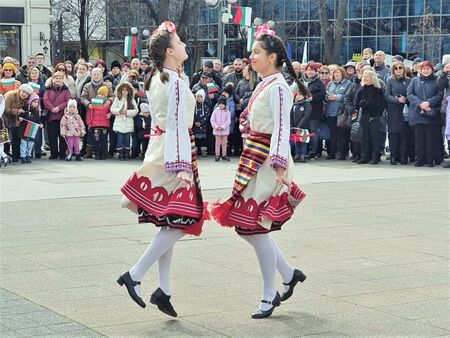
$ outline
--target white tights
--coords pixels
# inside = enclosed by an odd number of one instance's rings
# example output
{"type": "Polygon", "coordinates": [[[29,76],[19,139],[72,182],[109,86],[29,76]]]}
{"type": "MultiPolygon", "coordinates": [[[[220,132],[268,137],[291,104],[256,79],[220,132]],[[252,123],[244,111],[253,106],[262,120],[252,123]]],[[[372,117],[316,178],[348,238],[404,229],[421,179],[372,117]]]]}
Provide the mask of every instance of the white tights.
{"type": "MultiPolygon", "coordinates": [[[[263,279],[263,288],[262,299],[269,301],[272,301],[276,295],[275,277],[277,269],[278,270],[283,279],[283,283],[288,283],[292,280],[294,269],[288,264],[274,239],[268,234],[258,234],[254,235],[241,235],[241,237],[251,244],[254,247],[258,260],[263,279]]],[[[260,303],[260,309],[264,311],[271,309],[272,305],[265,303],[260,303]]]]}
{"type": "Polygon", "coordinates": [[[7,154],[4,151],[4,144],[0,144],[0,159],[7,158],[7,154]]]}
{"type": "MultiPolygon", "coordinates": [[[[145,274],[156,261],[158,261],[159,286],[166,295],[170,295],[170,268],[173,251],[173,247],[176,242],[184,236],[183,230],[167,227],[162,227],[160,231],[153,239],[143,254],[134,266],[129,271],[131,278],[136,281],[141,281],[145,274]]],[[[140,294],[140,284],[134,287],[139,296],[140,294]]]]}

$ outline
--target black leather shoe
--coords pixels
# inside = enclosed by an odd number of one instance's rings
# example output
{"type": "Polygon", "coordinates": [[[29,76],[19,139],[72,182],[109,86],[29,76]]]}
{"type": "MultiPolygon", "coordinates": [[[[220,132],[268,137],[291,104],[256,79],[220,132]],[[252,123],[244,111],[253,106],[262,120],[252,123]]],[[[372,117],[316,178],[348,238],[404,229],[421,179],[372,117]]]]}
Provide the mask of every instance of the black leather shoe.
{"type": "Polygon", "coordinates": [[[143,308],[147,307],[146,306],[145,302],[143,301],[141,297],[138,296],[134,288],[136,285],[140,285],[141,283],[142,282],[132,280],[132,279],[128,271],[127,272],[120,276],[118,280],[117,279],[117,283],[121,286],[125,285],[128,291],[129,296],[140,306],[143,308]]]}
{"type": "Polygon", "coordinates": [[[283,293],[281,297],[281,301],[284,301],[288,299],[292,296],[294,288],[298,282],[302,283],[306,280],[306,276],[301,270],[295,269],[294,272],[292,279],[289,283],[282,283],[285,285],[291,286],[290,287],[288,291],[283,293]]]}
{"type": "Polygon", "coordinates": [[[158,309],[162,312],[168,315],[173,317],[177,317],[177,313],[174,309],[170,302],[170,300],[171,296],[166,295],[159,287],[157,290],[153,292],[150,299],[150,303],[157,305],[158,309]]]}
{"type": "Polygon", "coordinates": [[[254,319],[259,319],[269,317],[273,312],[275,308],[281,304],[280,296],[278,292],[277,291],[275,298],[271,301],[262,300],[260,301],[274,306],[268,310],[264,311],[259,309],[257,312],[252,314],[251,317],[254,319]]]}

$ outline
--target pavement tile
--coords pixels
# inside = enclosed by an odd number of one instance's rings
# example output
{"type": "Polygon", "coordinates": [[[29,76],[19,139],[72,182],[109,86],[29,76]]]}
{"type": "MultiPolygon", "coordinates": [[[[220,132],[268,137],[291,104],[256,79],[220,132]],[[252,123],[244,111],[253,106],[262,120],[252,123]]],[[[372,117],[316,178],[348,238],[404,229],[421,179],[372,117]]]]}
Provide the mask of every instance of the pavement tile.
{"type": "Polygon", "coordinates": [[[22,336],[24,337],[39,336],[53,333],[53,331],[48,328],[44,326],[39,326],[37,327],[21,329],[16,329],[16,332],[22,336]]]}
{"type": "Polygon", "coordinates": [[[392,305],[388,305],[380,306],[376,308],[377,310],[413,320],[438,316],[443,313],[450,314],[450,303],[448,299],[443,299],[441,300],[430,300],[419,302],[403,304],[392,305]]]}
{"type": "Polygon", "coordinates": [[[341,297],[339,299],[347,302],[371,308],[386,305],[394,305],[407,303],[411,303],[423,301],[430,300],[431,297],[415,293],[402,290],[395,290],[393,291],[388,291],[356,295],[351,296],[341,297]]]}

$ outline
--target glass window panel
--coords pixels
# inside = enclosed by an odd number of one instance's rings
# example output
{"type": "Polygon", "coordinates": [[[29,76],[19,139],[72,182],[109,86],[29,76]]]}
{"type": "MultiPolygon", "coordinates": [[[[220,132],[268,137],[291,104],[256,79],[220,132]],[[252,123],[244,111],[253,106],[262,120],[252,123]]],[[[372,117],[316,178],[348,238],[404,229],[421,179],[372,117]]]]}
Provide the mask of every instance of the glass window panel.
{"type": "Polygon", "coordinates": [[[404,35],[400,36],[394,36],[392,39],[392,55],[400,55],[404,56],[405,55],[407,50],[406,51],[407,41],[407,37],[406,32],[404,35]]]}
{"type": "Polygon", "coordinates": [[[262,19],[266,21],[271,19],[274,15],[273,14],[274,5],[272,1],[267,1],[267,0],[264,2],[263,11],[263,17],[262,19]]]}
{"type": "MultiPolygon", "coordinates": [[[[379,16],[384,17],[391,17],[392,15],[392,0],[379,0],[379,16]]],[[[395,0],[394,1],[395,3],[395,0]]]]}
{"type": "Polygon", "coordinates": [[[408,58],[423,57],[423,37],[420,35],[409,35],[408,37],[407,44],[408,58]]]}
{"type": "Polygon", "coordinates": [[[350,56],[352,56],[354,54],[358,54],[362,53],[362,49],[361,45],[362,39],[361,37],[352,37],[350,38],[349,39],[349,49],[348,51],[350,56]]]}
{"type": "Polygon", "coordinates": [[[335,7],[334,0],[327,0],[326,3],[326,4],[328,11],[328,15],[330,19],[336,18],[335,17],[335,7]]]}
{"type": "Polygon", "coordinates": [[[377,0],[364,0],[363,11],[363,17],[367,17],[365,18],[372,17],[376,17],[377,13],[377,0]]]}
{"type": "Polygon", "coordinates": [[[392,25],[393,27],[393,33],[394,35],[401,34],[407,31],[407,19],[405,18],[394,18],[392,25]]]}
{"type": "Polygon", "coordinates": [[[442,43],[441,54],[448,54],[450,50],[450,36],[448,35],[444,36],[443,35],[442,43]]]}
{"type": "MultiPolygon", "coordinates": [[[[441,0],[426,0],[425,5],[425,11],[426,13],[430,13],[439,14],[441,10],[441,0]]],[[[444,2],[447,1],[448,3],[448,0],[444,0],[444,2]]]]}
{"type": "Polygon", "coordinates": [[[423,40],[424,53],[424,57],[425,59],[430,60],[434,63],[436,63],[440,61],[440,52],[439,48],[435,48],[443,43],[440,35],[424,35],[423,40]]]}
{"type": "Polygon", "coordinates": [[[21,43],[20,36],[21,38],[20,31],[20,26],[10,25],[0,25],[0,55],[2,58],[8,56],[21,60],[21,48],[20,50],[21,43]]]}
{"type": "Polygon", "coordinates": [[[304,37],[308,36],[309,30],[309,26],[308,22],[299,22],[297,25],[297,36],[300,37],[304,37]]]}
{"type": "Polygon", "coordinates": [[[311,21],[310,26],[309,36],[313,37],[317,37],[321,36],[320,25],[320,23],[318,22],[312,22],[311,21]]]}
{"type": "Polygon", "coordinates": [[[443,16],[442,18],[442,22],[441,33],[444,34],[449,34],[450,32],[450,16],[443,16]]]}
{"type": "Polygon", "coordinates": [[[306,20],[308,19],[309,7],[309,0],[301,0],[298,2],[297,11],[297,16],[298,20],[306,20]]]}
{"type": "Polygon", "coordinates": [[[352,18],[361,18],[362,16],[362,0],[355,0],[350,2],[349,5],[349,17],[352,18]]]}
{"type": "Polygon", "coordinates": [[[392,38],[390,37],[379,37],[377,40],[377,50],[381,50],[385,52],[387,54],[391,54],[392,40],[392,38]]]}
{"type": "Polygon", "coordinates": [[[318,12],[318,5],[315,1],[311,1],[310,4],[310,19],[313,20],[317,20],[319,19],[318,12]]]}
{"type": "Polygon", "coordinates": [[[309,60],[320,61],[321,59],[322,54],[321,49],[321,39],[317,39],[313,38],[308,40],[308,56],[309,60]]]}
{"type": "Polygon", "coordinates": [[[340,50],[339,60],[338,63],[341,64],[345,64],[351,57],[348,56],[347,48],[348,46],[348,39],[346,38],[344,38],[340,50]]]}
{"type": "Polygon", "coordinates": [[[424,0],[409,0],[409,15],[414,16],[423,15],[424,11],[424,0]]]}
{"type": "Polygon", "coordinates": [[[378,35],[390,35],[391,33],[391,19],[378,19],[378,35]]]}
{"type": "Polygon", "coordinates": [[[369,48],[370,48],[374,51],[376,51],[376,38],[374,37],[363,37],[362,45],[362,49],[369,48]]]}
{"type": "Polygon", "coordinates": [[[409,35],[413,35],[414,33],[420,29],[420,18],[414,17],[412,17],[408,19],[408,33],[409,35]]]}
{"type": "Polygon", "coordinates": [[[376,35],[376,20],[374,19],[363,20],[363,35],[368,36],[372,35],[376,35]]]}
{"type": "Polygon", "coordinates": [[[350,30],[349,35],[352,36],[361,36],[362,34],[362,20],[351,20],[350,23],[350,30]]]}
{"type": "Polygon", "coordinates": [[[286,1],[285,4],[285,12],[286,20],[289,21],[296,21],[297,5],[296,7],[297,3],[296,1],[286,1]]]}
{"type": "Polygon", "coordinates": [[[450,14],[450,1],[446,0],[443,0],[442,3],[442,14],[450,14]]]}
{"type": "Polygon", "coordinates": [[[261,18],[263,15],[263,0],[253,0],[251,4],[252,10],[252,18],[259,17],[261,18]]]}
{"type": "Polygon", "coordinates": [[[407,1],[409,0],[394,0],[393,12],[393,16],[407,16],[407,1]]]}
{"type": "Polygon", "coordinates": [[[284,0],[276,0],[274,5],[274,15],[272,19],[272,20],[279,21],[284,21],[284,11],[285,7],[284,0]]]}

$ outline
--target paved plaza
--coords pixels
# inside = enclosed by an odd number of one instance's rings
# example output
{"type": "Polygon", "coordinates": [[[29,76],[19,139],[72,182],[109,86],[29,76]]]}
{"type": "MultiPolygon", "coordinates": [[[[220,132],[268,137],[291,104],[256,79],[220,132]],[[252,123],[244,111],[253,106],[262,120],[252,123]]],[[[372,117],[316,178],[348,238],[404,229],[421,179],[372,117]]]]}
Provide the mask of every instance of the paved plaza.
{"type": "MultiPolygon", "coordinates": [[[[145,310],[138,307],[116,283],[117,277],[138,259],[158,230],[148,224],[138,224],[133,214],[119,207],[119,187],[139,165],[138,161],[121,162],[117,160],[100,161],[86,160],[80,163],[41,159],[27,165],[11,165],[0,170],[1,204],[0,337],[42,336],[47,337],[299,337],[450,337],[450,170],[439,168],[392,167],[385,161],[380,166],[356,165],[346,162],[321,160],[295,166],[295,180],[307,194],[292,220],[285,225],[284,230],[273,235],[291,263],[305,272],[307,280],[296,288],[294,296],[276,309],[270,319],[252,320],[249,315],[256,310],[261,296],[261,278],[254,250],[230,229],[222,228],[213,222],[206,222],[202,237],[185,237],[176,245],[172,267],[172,303],[180,316],[175,319],[162,314],[151,303],[145,310]]],[[[199,160],[200,172],[205,199],[211,201],[229,196],[237,161],[217,163],[211,158],[199,160]]],[[[146,302],[158,283],[154,267],[143,279],[142,293],[146,302]]],[[[277,275],[277,284],[281,292],[281,280],[277,275]]]]}

